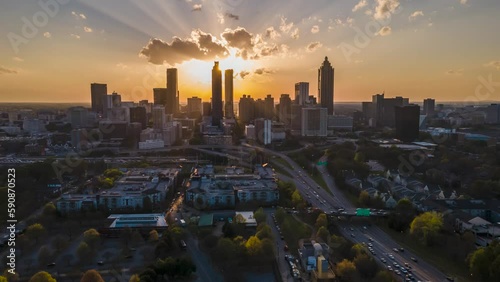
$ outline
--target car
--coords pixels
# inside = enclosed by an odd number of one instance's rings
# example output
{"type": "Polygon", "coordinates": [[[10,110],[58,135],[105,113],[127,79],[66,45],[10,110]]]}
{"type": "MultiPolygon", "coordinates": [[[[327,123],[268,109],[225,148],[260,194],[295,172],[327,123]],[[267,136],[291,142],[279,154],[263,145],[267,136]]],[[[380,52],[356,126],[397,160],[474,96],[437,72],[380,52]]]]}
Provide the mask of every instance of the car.
{"type": "Polygon", "coordinates": [[[418,261],[415,257],[411,257],[411,260],[415,262],[419,262],[418,261]]]}
{"type": "Polygon", "coordinates": [[[449,276],[445,278],[448,279],[446,280],[453,282],[456,280],[452,277],[449,276]]]}
{"type": "Polygon", "coordinates": [[[399,250],[400,252],[404,252],[404,248],[400,247],[399,250]]]}
{"type": "Polygon", "coordinates": [[[374,240],[370,237],[368,240],[371,242],[374,242],[374,240]]]}
{"type": "Polygon", "coordinates": [[[285,244],[284,247],[284,251],[288,251],[289,248],[287,244],[285,244]]]}
{"type": "Polygon", "coordinates": [[[132,258],[134,256],[131,254],[127,255],[126,254],[125,258],[128,259],[132,258]]]}
{"type": "Polygon", "coordinates": [[[368,243],[368,246],[373,247],[373,244],[372,243],[368,243]]]}
{"type": "Polygon", "coordinates": [[[354,231],[354,230],[351,226],[350,231],[354,231]]]}
{"type": "Polygon", "coordinates": [[[392,271],[392,267],[390,266],[391,265],[387,266],[387,269],[390,271],[392,271]]]}
{"type": "Polygon", "coordinates": [[[394,256],[391,254],[389,256],[390,259],[395,260],[394,256]]]}
{"type": "Polygon", "coordinates": [[[57,264],[54,262],[47,264],[47,267],[53,267],[57,264]]]}
{"type": "Polygon", "coordinates": [[[385,263],[387,262],[385,258],[381,258],[381,260],[384,264],[385,263]]]}
{"type": "Polygon", "coordinates": [[[97,264],[99,265],[103,265],[104,263],[104,261],[100,260],[102,261],[98,261],[97,264]]]}
{"type": "Polygon", "coordinates": [[[355,237],[355,236],[352,232],[350,235],[351,237],[355,237]]]}
{"type": "Polygon", "coordinates": [[[398,251],[398,249],[397,248],[393,248],[393,251],[397,253],[398,251]]]}

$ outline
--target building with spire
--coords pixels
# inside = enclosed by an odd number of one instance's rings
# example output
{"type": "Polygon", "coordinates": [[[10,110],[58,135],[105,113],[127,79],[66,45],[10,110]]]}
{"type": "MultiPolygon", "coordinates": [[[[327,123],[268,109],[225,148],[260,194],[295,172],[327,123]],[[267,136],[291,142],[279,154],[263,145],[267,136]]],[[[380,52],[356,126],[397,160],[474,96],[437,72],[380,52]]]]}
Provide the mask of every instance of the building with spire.
{"type": "Polygon", "coordinates": [[[318,93],[319,103],[323,108],[327,108],[327,115],[334,115],[334,69],[328,60],[328,57],[326,57],[318,71],[318,93]]]}
{"type": "Polygon", "coordinates": [[[212,126],[220,126],[223,115],[222,102],[222,75],[221,71],[219,67],[219,62],[215,60],[214,65],[212,72],[212,126]]]}

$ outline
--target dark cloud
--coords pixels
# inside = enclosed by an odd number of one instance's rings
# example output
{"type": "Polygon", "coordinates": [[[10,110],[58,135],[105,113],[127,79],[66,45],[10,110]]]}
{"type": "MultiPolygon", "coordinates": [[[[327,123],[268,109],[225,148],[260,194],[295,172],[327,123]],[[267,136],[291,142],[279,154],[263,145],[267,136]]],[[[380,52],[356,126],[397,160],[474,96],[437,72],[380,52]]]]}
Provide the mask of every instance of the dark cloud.
{"type": "Polygon", "coordinates": [[[254,45],[252,41],[253,37],[253,35],[247,31],[246,30],[245,28],[239,27],[233,30],[227,28],[221,35],[228,43],[229,46],[243,50],[250,50],[252,49],[254,45]]]}
{"type": "Polygon", "coordinates": [[[269,74],[274,73],[274,71],[270,69],[264,68],[259,68],[255,70],[254,73],[258,75],[269,74]]]}
{"type": "Polygon", "coordinates": [[[14,70],[10,69],[0,66],[0,75],[5,74],[17,74],[18,72],[14,70]]]}
{"type": "Polygon", "coordinates": [[[159,64],[167,63],[171,65],[192,59],[207,60],[213,59],[217,57],[221,58],[227,56],[228,50],[210,34],[198,30],[192,32],[192,38],[186,39],[182,39],[178,37],[173,37],[173,41],[169,43],[157,38],[152,38],[145,47],[142,48],[139,55],[147,58],[150,63],[159,64]]]}
{"type": "Polygon", "coordinates": [[[246,76],[250,74],[250,72],[246,71],[241,71],[239,74],[242,79],[244,79],[246,76]]]}
{"type": "Polygon", "coordinates": [[[234,19],[235,20],[239,20],[239,16],[228,12],[226,12],[225,15],[226,18],[234,19]]]}

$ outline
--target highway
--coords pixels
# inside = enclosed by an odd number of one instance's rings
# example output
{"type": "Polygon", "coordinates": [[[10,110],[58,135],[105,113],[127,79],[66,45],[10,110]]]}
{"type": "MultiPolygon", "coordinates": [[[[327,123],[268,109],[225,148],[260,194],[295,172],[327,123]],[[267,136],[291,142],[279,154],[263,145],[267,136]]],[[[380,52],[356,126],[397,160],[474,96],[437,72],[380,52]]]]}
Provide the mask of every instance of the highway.
{"type": "MultiPolygon", "coordinates": [[[[343,236],[350,239],[355,242],[359,242],[372,243],[376,258],[379,263],[386,265],[378,258],[383,256],[387,263],[396,263],[401,266],[406,262],[412,266],[412,274],[415,278],[415,281],[428,281],[437,282],[446,281],[446,275],[441,272],[415,255],[407,251],[395,253],[393,249],[400,246],[388,235],[376,226],[369,227],[365,230],[359,226],[352,226],[347,222],[341,225],[341,231],[343,236]],[[411,257],[415,258],[418,262],[411,261],[411,257]],[[388,255],[395,256],[393,261],[388,255]],[[371,237],[375,242],[367,241],[371,237]],[[354,229],[351,232],[350,228],[354,229]]],[[[295,176],[294,183],[299,191],[313,206],[322,210],[327,214],[333,211],[337,208],[343,208],[347,211],[351,211],[356,208],[353,204],[346,199],[336,185],[333,178],[328,172],[325,166],[319,166],[318,168],[321,174],[332,194],[329,193],[320,187],[292,160],[286,155],[265,148],[255,147],[269,154],[279,157],[284,160],[290,165],[291,169],[287,166],[278,164],[280,168],[295,176]]],[[[327,161],[326,157],[322,157],[320,161],[327,161]]],[[[403,280],[405,276],[400,276],[403,280]]],[[[394,268],[393,264],[390,268],[394,268]]]]}

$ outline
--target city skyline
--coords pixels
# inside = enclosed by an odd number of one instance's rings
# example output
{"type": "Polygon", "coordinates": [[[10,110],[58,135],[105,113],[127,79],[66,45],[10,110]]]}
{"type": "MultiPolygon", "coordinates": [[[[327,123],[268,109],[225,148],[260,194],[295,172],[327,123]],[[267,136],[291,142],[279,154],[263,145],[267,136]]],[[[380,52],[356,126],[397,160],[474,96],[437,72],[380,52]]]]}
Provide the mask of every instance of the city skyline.
{"type": "MultiPolygon", "coordinates": [[[[335,80],[335,102],[358,102],[368,100],[373,94],[384,92],[389,96],[405,96],[416,102],[431,96],[438,101],[464,101],[475,95],[476,89],[483,81],[496,81],[500,63],[495,47],[500,44],[499,37],[483,35],[493,34],[500,21],[496,15],[500,9],[500,5],[492,0],[477,2],[462,0],[449,0],[438,3],[420,3],[400,0],[352,1],[317,1],[313,4],[299,0],[284,7],[282,1],[256,3],[252,1],[174,1],[158,4],[125,2],[109,1],[105,4],[95,1],[72,1],[47,10],[37,5],[15,2],[7,3],[0,13],[6,24],[0,27],[4,42],[0,48],[5,57],[0,66],[0,102],[65,102],[90,103],[88,83],[95,82],[108,84],[108,93],[118,92],[125,101],[153,100],[153,88],[165,87],[165,68],[178,68],[178,87],[181,102],[185,103],[187,98],[197,96],[206,101],[211,97],[211,66],[214,60],[220,61],[221,70],[234,69],[234,100],[238,101],[244,93],[261,99],[270,94],[277,100],[282,93],[293,94],[296,81],[310,82],[311,95],[317,96],[317,67],[326,55],[337,72],[335,80]],[[42,22],[41,13],[46,13],[47,22],[42,22]],[[35,28],[28,34],[30,25],[35,28]]],[[[483,100],[496,100],[492,94],[483,100]]]]}

